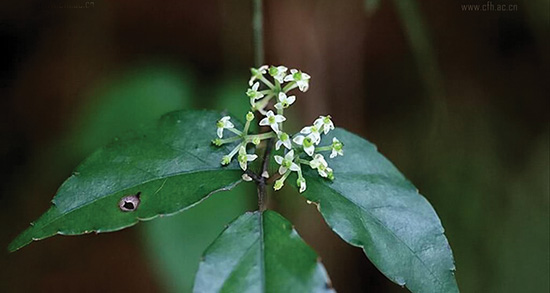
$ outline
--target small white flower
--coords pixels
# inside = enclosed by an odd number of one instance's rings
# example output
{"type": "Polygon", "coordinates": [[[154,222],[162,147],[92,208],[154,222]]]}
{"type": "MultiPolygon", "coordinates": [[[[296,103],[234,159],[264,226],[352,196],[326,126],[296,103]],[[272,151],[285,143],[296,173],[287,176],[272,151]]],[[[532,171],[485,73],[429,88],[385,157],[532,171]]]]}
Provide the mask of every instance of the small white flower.
{"type": "Polygon", "coordinates": [[[330,158],[333,158],[337,156],[338,155],[342,156],[344,155],[343,150],[343,145],[335,136],[333,139],[332,147],[332,151],[330,155],[330,158]]]}
{"type": "Polygon", "coordinates": [[[277,151],[278,150],[279,150],[281,146],[282,145],[283,145],[288,149],[290,150],[292,148],[292,144],[290,138],[288,134],[284,132],[279,132],[278,135],[278,139],[275,145],[277,151]]]}
{"type": "Polygon", "coordinates": [[[219,138],[222,138],[223,136],[223,130],[225,129],[234,128],[234,125],[229,121],[230,119],[229,115],[224,117],[222,117],[217,123],[217,134],[219,138]]]}
{"type": "Polygon", "coordinates": [[[295,96],[291,96],[287,97],[287,96],[284,92],[280,92],[278,96],[278,101],[279,101],[276,105],[275,103],[275,108],[280,110],[283,109],[287,108],[292,104],[293,104],[296,99],[296,97],[295,96]]]}
{"type": "Polygon", "coordinates": [[[248,154],[247,155],[245,146],[242,145],[239,149],[238,157],[238,161],[240,166],[243,171],[246,171],[247,167],[247,162],[254,161],[257,157],[257,155],[253,154],[248,154]]]}
{"type": "Polygon", "coordinates": [[[304,92],[308,90],[309,86],[309,82],[310,76],[306,73],[299,71],[295,69],[291,69],[290,71],[291,73],[284,78],[284,81],[288,82],[289,81],[295,81],[301,91],[304,92]]]}
{"type": "Polygon", "coordinates": [[[320,134],[322,130],[322,124],[318,123],[314,123],[314,125],[305,127],[299,132],[303,134],[308,134],[308,138],[309,136],[315,144],[319,144],[321,140],[321,138],[320,134]]]}
{"type": "Polygon", "coordinates": [[[276,66],[271,66],[269,69],[269,74],[276,80],[280,83],[283,83],[287,72],[288,68],[284,66],[280,66],[274,67],[276,66]]]}
{"type": "Polygon", "coordinates": [[[259,123],[260,126],[265,126],[269,125],[276,133],[279,133],[278,123],[284,122],[286,119],[284,116],[279,114],[276,115],[270,110],[266,113],[266,117],[262,119],[259,123]]]}
{"type": "Polygon", "coordinates": [[[242,179],[245,181],[249,182],[253,180],[248,174],[244,173],[242,176],[242,179]]]}
{"type": "Polygon", "coordinates": [[[267,73],[268,66],[267,65],[263,65],[258,68],[251,68],[251,73],[252,75],[249,81],[249,84],[251,87],[256,79],[260,79],[262,76],[262,75],[267,73]]]}
{"type": "Polygon", "coordinates": [[[275,161],[280,165],[279,170],[278,169],[279,174],[284,175],[287,171],[289,169],[292,171],[298,171],[301,169],[300,168],[297,164],[293,162],[294,158],[294,151],[292,150],[286,154],[284,158],[280,156],[276,155],[274,157],[275,161]]]}
{"type": "Polygon", "coordinates": [[[331,116],[329,115],[325,116],[319,116],[319,118],[315,120],[314,124],[317,125],[321,125],[322,129],[324,132],[324,134],[328,134],[329,131],[334,129],[335,128],[333,123],[331,120],[331,116]]]}
{"type": "Polygon", "coordinates": [[[301,135],[297,135],[297,136],[293,138],[293,140],[296,144],[301,145],[302,145],[304,150],[309,156],[313,156],[313,154],[315,150],[314,143],[311,137],[305,137],[301,135]]]}
{"type": "Polygon", "coordinates": [[[319,175],[325,178],[330,177],[328,176],[332,174],[332,169],[328,167],[328,164],[324,158],[321,154],[315,154],[314,159],[310,161],[310,165],[312,169],[317,169],[319,175]]]}
{"type": "Polygon", "coordinates": [[[252,87],[248,89],[246,93],[249,98],[252,99],[256,100],[260,99],[265,95],[258,91],[260,85],[259,82],[256,82],[252,87]]]}
{"type": "Polygon", "coordinates": [[[307,186],[306,187],[306,182],[304,178],[298,178],[297,180],[297,184],[299,188],[299,192],[302,193],[306,190],[307,186]]]}

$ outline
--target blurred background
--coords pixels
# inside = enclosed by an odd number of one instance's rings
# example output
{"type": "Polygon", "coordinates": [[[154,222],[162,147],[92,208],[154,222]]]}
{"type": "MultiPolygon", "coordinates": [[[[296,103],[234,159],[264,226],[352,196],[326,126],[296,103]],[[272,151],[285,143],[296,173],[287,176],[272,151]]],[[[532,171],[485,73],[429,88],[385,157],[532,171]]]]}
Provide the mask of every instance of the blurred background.
{"type": "MultiPolygon", "coordinates": [[[[463,292],[549,292],[549,61],[549,2],[544,0],[453,0],[449,1],[421,0],[264,1],[266,63],[302,69],[312,76],[310,91],[298,95],[297,105],[289,112],[297,126],[312,122],[319,114],[330,113],[336,124],[371,140],[426,196],[440,216],[455,256],[458,283],[463,292]],[[511,11],[482,10],[490,2],[494,7],[505,3],[511,11]]],[[[56,236],[8,255],[6,248],[10,241],[48,208],[58,186],[85,157],[115,136],[143,124],[153,123],[163,113],[174,110],[211,108],[243,116],[249,103],[245,93],[253,56],[250,1],[223,0],[187,1],[90,1],[68,0],[49,2],[31,1],[3,1],[0,5],[0,83],[1,129],[0,158],[2,169],[0,189],[0,292],[189,292],[203,249],[221,232],[225,224],[256,205],[253,184],[242,184],[234,191],[216,194],[204,203],[178,215],[144,223],[116,233],[70,237],[56,236]]],[[[302,237],[319,253],[338,292],[407,292],[381,275],[359,249],[347,245],[329,230],[314,208],[289,188],[270,197],[270,206],[291,220],[302,237]]]]}

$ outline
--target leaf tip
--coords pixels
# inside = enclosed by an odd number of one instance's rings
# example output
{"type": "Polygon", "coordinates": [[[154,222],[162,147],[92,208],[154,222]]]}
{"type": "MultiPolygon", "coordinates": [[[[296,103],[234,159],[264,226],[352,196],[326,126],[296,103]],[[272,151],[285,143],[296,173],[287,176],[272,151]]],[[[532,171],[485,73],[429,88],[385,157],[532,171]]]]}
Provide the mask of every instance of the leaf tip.
{"type": "Polygon", "coordinates": [[[7,249],[9,253],[12,253],[18,250],[32,242],[33,239],[31,237],[31,239],[24,237],[25,233],[25,232],[18,236],[8,245],[7,249]]]}

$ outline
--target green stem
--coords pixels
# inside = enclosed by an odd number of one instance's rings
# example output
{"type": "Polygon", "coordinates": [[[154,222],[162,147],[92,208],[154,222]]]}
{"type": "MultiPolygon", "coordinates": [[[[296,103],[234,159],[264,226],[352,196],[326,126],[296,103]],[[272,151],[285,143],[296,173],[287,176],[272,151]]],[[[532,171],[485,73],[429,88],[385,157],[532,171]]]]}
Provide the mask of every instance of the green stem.
{"type": "Polygon", "coordinates": [[[295,160],[301,164],[304,164],[308,166],[310,166],[310,162],[307,160],[302,159],[298,158],[299,159],[295,160]]]}
{"type": "Polygon", "coordinates": [[[275,138],[276,136],[276,134],[272,132],[266,132],[268,133],[264,133],[253,135],[248,135],[246,140],[249,142],[253,141],[255,138],[259,138],[261,140],[272,138],[275,138]]]}
{"type": "Polygon", "coordinates": [[[289,91],[299,86],[297,84],[295,81],[293,81],[289,83],[283,88],[283,92],[287,93],[289,91]]]}
{"type": "Polygon", "coordinates": [[[317,152],[327,151],[331,151],[332,150],[332,146],[325,146],[321,147],[316,147],[315,150],[317,152]]]}
{"type": "Polygon", "coordinates": [[[260,80],[265,84],[272,90],[275,90],[275,85],[268,80],[264,77],[263,76],[258,79],[260,80]]]}
{"type": "Polygon", "coordinates": [[[228,128],[226,129],[234,133],[239,136],[241,136],[243,133],[240,131],[234,128],[228,128]]]}
{"type": "Polygon", "coordinates": [[[242,145],[242,143],[238,145],[237,145],[228,155],[230,159],[231,160],[236,153],[237,153],[239,149],[242,145]]]}
{"type": "Polygon", "coordinates": [[[247,120],[244,127],[243,134],[246,135],[248,134],[248,132],[250,125],[250,121],[247,120]]]}
{"type": "Polygon", "coordinates": [[[272,91],[271,93],[264,97],[261,101],[256,104],[256,108],[258,109],[262,109],[263,110],[267,105],[271,99],[274,95],[274,94],[272,91]]]}
{"type": "Polygon", "coordinates": [[[220,139],[221,144],[231,143],[232,142],[237,141],[241,139],[243,139],[239,136],[233,136],[235,137],[231,137],[226,139],[220,139]]]}
{"type": "Polygon", "coordinates": [[[254,55],[254,58],[255,65],[258,69],[264,62],[264,54],[263,31],[263,7],[262,0],[253,0],[253,18],[252,22],[253,30],[254,55]]]}

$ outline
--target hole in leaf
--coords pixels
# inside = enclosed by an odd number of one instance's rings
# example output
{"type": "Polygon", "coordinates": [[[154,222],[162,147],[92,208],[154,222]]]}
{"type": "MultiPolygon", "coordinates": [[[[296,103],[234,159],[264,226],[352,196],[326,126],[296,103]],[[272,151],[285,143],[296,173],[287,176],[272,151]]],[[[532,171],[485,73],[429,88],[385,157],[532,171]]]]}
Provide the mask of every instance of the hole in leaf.
{"type": "Polygon", "coordinates": [[[138,207],[140,203],[140,197],[141,191],[136,194],[123,197],[119,202],[119,208],[124,212],[130,212],[135,211],[138,207]]]}

